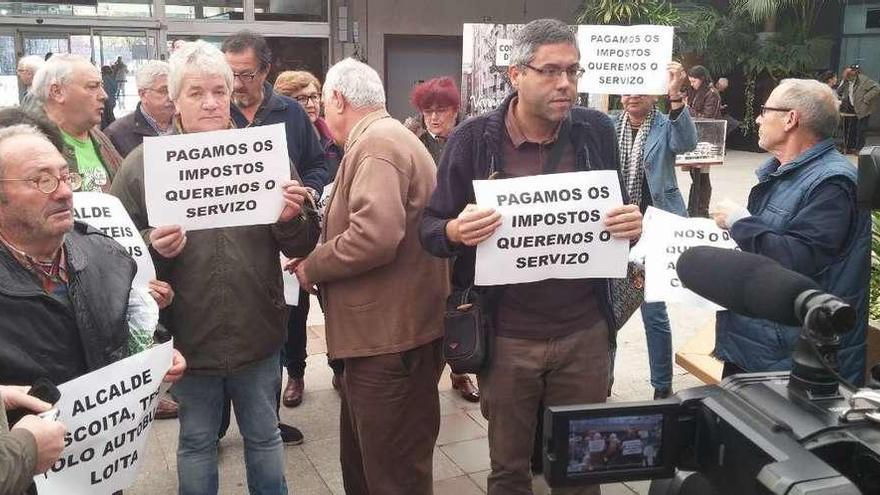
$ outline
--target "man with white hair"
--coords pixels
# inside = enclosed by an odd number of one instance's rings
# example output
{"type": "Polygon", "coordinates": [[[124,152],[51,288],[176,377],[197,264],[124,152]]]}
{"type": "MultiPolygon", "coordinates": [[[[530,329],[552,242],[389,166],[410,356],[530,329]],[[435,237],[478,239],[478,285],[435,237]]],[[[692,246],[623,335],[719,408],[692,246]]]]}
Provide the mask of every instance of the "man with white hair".
{"type": "Polygon", "coordinates": [[[83,57],[71,54],[56,54],[51,57],[35,75],[32,87],[34,105],[60,128],[66,146],[65,155],[72,169],[83,178],[82,191],[102,190],[106,193],[122,159],[109,138],[96,127],[100,124],[107,95],[104,90],[100,70],[83,57]]]}
{"type": "MultiPolygon", "coordinates": [[[[180,495],[218,493],[217,436],[225,397],[231,397],[244,443],[248,487],[251,494],[287,494],[282,446],[275,409],[277,392],[282,384],[278,356],[284,340],[286,316],[278,254],[280,250],[290,258],[307,256],[317,240],[318,219],[301,208],[309,193],[294,180],[286,182],[280,190],[286,204],[275,224],[201,230],[187,233],[178,225],[149,225],[144,198],[144,154],[142,145],[129,154],[110,191],[120,199],[148,243],[161,278],[174,286],[178,298],[166,311],[166,325],[175,337],[175,345],[191,363],[187,373],[173,389],[179,402],[180,429],[177,460],[180,495]]],[[[185,44],[169,60],[168,89],[177,113],[173,132],[186,134],[222,130],[232,127],[229,111],[234,77],[221,52],[203,40],[185,44]]],[[[291,177],[299,178],[291,165],[291,177]]]]}
{"type": "Polygon", "coordinates": [[[17,73],[19,81],[19,99],[20,105],[26,105],[31,97],[29,93],[34,76],[44,63],[43,57],[35,55],[28,55],[20,59],[17,66],[17,73]]]}
{"type": "Polygon", "coordinates": [[[140,100],[133,112],[117,120],[104,131],[113,143],[117,151],[124,157],[143,142],[143,137],[150,136],[164,135],[171,132],[174,113],[174,106],[169,97],[168,90],[168,75],[169,67],[167,62],[158,60],[151,60],[146,63],[136,72],[135,79],[140,100]]]}
{"type": "MultiPolygon", "coordinates": [[[[858,318],[855,328],[842,338],[839,360],[842,375],[854,383],[862,384],[864,376],[871,232],[869,213],[856,207],[857,176],[855,167],[834,148],[833,136],[839,121],[838,102],[832,89],[816,80],[786,79],[771,93],[756,120],[759,126],[759,145],[773,156],[757,170],[758,184],[750,191],[747,210],[727,200],[719,203],[715,218],[717,225],[728,230],[742,250],[770,257],[788,268],[814,279],[824,291],[843,298],[857,309],[858,318]]],[[[724,376],[737,373],[786,370],[791,368],[791,354],[800,334],[800,329],[723,310],[717,314],[715,354],[725,362],[724,376]]]]}
{"type": "Polygon", "coordinates": [[[322,242],[309,257],[293,266],[302,287],[310,289],[319,285],[326,315],[327,348],[331,358],[343,360],[340,452],[345,493],[395,495],[432,493],[432,455],[440,424],[438,382],[443,365],[441,343],[443,309],[448,291],[448,271],[445,261],[432,257],[419,246],[418,221],[435,185],[435,167],[430,154],[415,135],[386,112],[384,90],[378,74],[366,64],[347,58],[329,69],[323,90],[326,120],[336,140],[346,151],[337,173],[333,196],[326,210],[322,242]]]}

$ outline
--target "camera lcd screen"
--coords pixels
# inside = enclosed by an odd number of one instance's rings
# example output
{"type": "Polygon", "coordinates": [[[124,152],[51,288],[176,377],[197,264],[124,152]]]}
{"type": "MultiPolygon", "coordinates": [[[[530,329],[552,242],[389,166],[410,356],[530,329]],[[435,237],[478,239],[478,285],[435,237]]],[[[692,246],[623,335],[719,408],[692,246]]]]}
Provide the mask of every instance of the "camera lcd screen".
{"type": "Polygon", "coordinates": [[[567,474],[572,475],[620,470],[629,470],[658,467],[662,464],[661,450],[662,446],[664,414],[645,414],[608,417],[595,417],[583,419],[573,419],[569,421],[568,457],[567,474]]]}

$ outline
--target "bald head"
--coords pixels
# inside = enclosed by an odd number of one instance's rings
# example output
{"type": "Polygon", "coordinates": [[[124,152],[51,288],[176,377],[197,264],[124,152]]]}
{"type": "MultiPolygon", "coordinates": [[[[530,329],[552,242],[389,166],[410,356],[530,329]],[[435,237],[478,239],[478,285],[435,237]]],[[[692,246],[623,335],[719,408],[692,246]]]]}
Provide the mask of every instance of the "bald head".
{"type": "Polygon", "coordinates": [[[796,111],[799,117],[800,125],[813,134],[815,138],[820,140],[832,137],[837,129],[839,121],[839,101],[834,92],[828,85],[812,79],[784,79],[771,95],[767,102],[773,101],[775,107],[789,108],[796,111]]]}

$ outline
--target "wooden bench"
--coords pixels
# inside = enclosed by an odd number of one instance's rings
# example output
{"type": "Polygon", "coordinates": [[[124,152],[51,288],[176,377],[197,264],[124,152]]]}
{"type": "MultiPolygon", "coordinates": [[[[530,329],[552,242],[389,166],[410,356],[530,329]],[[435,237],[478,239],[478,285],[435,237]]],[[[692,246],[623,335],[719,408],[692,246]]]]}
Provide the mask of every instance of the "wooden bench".
{"type": "MultiPolygon", "coordinates": [[[[716,384],[720,382],[722,373],[723,363],[711,355],[715,342],[715,324],[713,320],[675,353],[675,363],[691,373],[706,384],[716,384]]],[[[868,328],[867,338],[866,373],[870,370],[872,365],[880,363],[880,323],[872,321],[868,328]]]]}

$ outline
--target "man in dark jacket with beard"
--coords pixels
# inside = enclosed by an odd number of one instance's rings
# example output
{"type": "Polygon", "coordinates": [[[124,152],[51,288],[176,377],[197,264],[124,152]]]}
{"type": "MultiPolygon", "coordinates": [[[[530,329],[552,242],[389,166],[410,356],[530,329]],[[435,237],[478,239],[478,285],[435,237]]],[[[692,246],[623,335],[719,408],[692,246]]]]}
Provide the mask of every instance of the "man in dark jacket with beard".
{"type": "MultiPolygon", "coordinates": [[[[562,151],[554,171],[618,170],[614,125],[608,117],[593,110],[573,106],[578,78],[583,73],[575,36],[565,23],[545,18],[527,24],[515,36],[508,73],[515,91],[494,111],[461,124],[451,135],[439,165],[436,189],[422,217],[420,232],[423,247],[436,256],[454,258],[453,285],[460,290],[473,284],[476,245],[489,239],[502,222],[500,212],[476,206],[472,181],[498,173],[507,178],[544,175],[544,155],[558,140],[562,151]]],[[[489,442],[492,471],[488,478],[488,495],[531,495],[530,460],[540,404],[547,406],[603,402],[607,394],[609,374],[609,342],[614,336],[608,279],[550,279],[537,282],[507,285],[490,313],[495,323],[491,359],[477,376],[481,392],[481,409],[489,424],[489,442]]],[[[623,205],[604,212],[605,229],[618,239],[636,239],[641,231],[641,215],[637,205],[623,205]]],[[[599,493],[599,486],[569,488],[555,493],[578,494],[599,493]]]]}

